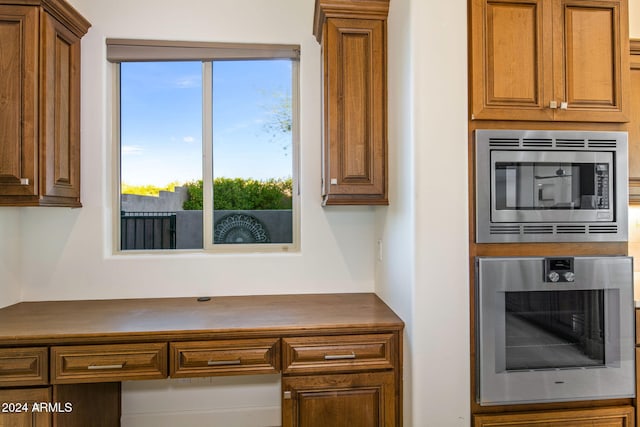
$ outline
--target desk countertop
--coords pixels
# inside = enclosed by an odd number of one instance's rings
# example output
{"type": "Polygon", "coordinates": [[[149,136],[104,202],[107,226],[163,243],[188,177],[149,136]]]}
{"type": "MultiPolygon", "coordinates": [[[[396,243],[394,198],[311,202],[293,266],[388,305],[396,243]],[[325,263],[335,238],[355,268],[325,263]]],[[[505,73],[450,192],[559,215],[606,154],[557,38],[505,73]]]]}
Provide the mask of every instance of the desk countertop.
{"type": "Polygon", "coordinates": [[[372,328],[396,331],[403,328],[403,322],[374,293],[357,294],[315,294],[213,297],[208,301],[200,302],[195,298],[173,298],[23,302],[0,309],[0,346],[87,343],[172,340],[187,332],[193,338],[252,336],[265,336],[271,333],[281,335],[309,332],[322,329],[322,333],[365,332],[372,328]]]}

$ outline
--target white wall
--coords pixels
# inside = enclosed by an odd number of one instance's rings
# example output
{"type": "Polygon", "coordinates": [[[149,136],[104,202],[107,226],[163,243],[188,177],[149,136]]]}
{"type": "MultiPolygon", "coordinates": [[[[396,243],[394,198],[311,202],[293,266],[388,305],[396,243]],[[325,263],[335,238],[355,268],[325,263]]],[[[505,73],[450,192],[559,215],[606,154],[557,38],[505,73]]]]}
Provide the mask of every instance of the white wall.
{"type": "Polygon", "coordinates": [[[22,243],[20,237],[20,208],[3,208],[0,208],[0,307],[2,307],[13,304],[19,301],[21,296],[21,253],[22,243]]]}
{"type": "Polygon", "coordinates": [[[416,268],[414,290],[413,376],[414,426],[435,427],[470,426],[470,392],[468,221],[468,141],[467,120],[468,116],[467,71],[467,0],[455,0],[428,2],[413,0],[411,13],[414,38],[413,52],[415,80],[414,98],[415,130],[415,204],[416,268]]]}
{"type": "MultiPolygon", "coordinates": [[[[82,209],[35,208],[22,210],[22,258],[30,263],[20,271],[23,300],[41,300],[243,294],[353,292],[374,291],[375,208],[321,208],[320,201],[321,84],[320,48],[312,34],[314,0],[173,0],[70,0],[71,4],[94,25],[82,41],[82,209]],[[301,197],[302,249],[300,253],[263,255],[173,255],[111,256],[111,189],[112,173],[110,127],[111,65],[105,61],[105,41],[106,37],[301,44],[301,197]]],[[[123,384],[123,426],[176,425],[175,415],[184,407],[182,420],[198,411],[209,420],[201,423],[213,426],[242,427],[244,414],[254,410],[263,415],[252,417],[253,427],[272,425],[271,418],[279,419],[279,383],[245,385],[242,395],[242,407],[222,416],[222,408],[236,408],[237,404],[225,390],[234,387],[234,378],[229,378],[210,387],[202,387],[198,408],[192,397],[192,388],[182,383],[179,387],[169,382],[132,382],[123,384]],[[220,409],[209,404],[214,400],[220,403],[220,409]],[[264,387],[271,388],[271,393],[263,393],[264,387]]]]}
{"type": "Polygon", "coordinates": [[[630,38],[640,38],[640,0],[629,0],[630,29],[629,30],[630,34],[630,38]]]}
{"type": "Polygon", "coordinates": [[[404,426],[419,426],[413,420],[412,409],[416,403],[412,390],[414,382],[413,367],[415,360],[413,356],[414,335],[419,326],[415,324],[414,316],[415,270],[415,200],[414,195],[416,190],[414,157],[415,153],[414,87],[415,79],[413,49],[421,43],[414,39],[414,26],[411,21],[412,1],[395,1],[391,0],[388,21],[388,110],[389,195],[390,202],[388,207],[379,211],[377,217],[377,238],[382,246],[381,258],[376,261],[376,292],[405,322],[404,347],[404,397],[404,426]]]}
{"type": "Polygon", "coordinates": [[[392,1],[389,22],[389,119],[391,206],[377,217],[380,238],[384,244],[383,259],[377,263],[376,290],[406,321],[405,348],[405,425],[418,427],[465,426],[470,425],[469,286],[468,263],[467,102],[467,67],[466,0],[432,2],[409,0],[404,2],[392,1]]]}
{"type": "Polygon", "coordinates": [[[321,82],[320,49],[312,34],[313,0],[234,1],[220,0],[112,0],[108,1],[72,0],[71,2],[93,25],[82,42],[82,209],[27,209],[24,214],[24,256],[37,259],[44,268],[23,270],[24,296],[25,300],[180,296],[199,295],[374,291],[374,240],[375,212],[373,208],[321,208],[320,203],[321,82]],[[301,114],[302,252],[295,254],[251,255],[183,255],[111,256],[111,187],[112,173],[110,127],[111,64],[105,61],[105,41],[107,37],[301,44],[301,114]]]}

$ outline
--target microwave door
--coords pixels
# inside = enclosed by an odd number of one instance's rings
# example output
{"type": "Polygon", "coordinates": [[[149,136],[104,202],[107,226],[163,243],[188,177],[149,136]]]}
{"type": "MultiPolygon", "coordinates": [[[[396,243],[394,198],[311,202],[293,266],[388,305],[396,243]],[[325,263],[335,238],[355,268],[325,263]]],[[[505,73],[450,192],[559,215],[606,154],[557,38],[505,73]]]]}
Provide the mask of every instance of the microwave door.
{"type": "Polygon", "coordinates": [[[497,150],[491,152],[491,221],[495,223],[504,222],[564,222],[613,220],[612,204],[610,198],[613,193],[613,183],[609,176],[612,159],[611,153],[575,152],[550,152],[540,151],[522,152],[497,150]],[[596,190],[603,194],[599,197],[596,190]],[[597,189],[604,186],[604,191],[597,189]]]}
{"type": "Polygon", "coordinates": [[[572,173],[575,168],[570,165],[564,164],[536,164],[534,167],[534,190],[537,197],[535,197],[535,208],[542,209],[570,209],[579,208],[579,198],[578,194],[580,190],[579,176],[572,173]]]}

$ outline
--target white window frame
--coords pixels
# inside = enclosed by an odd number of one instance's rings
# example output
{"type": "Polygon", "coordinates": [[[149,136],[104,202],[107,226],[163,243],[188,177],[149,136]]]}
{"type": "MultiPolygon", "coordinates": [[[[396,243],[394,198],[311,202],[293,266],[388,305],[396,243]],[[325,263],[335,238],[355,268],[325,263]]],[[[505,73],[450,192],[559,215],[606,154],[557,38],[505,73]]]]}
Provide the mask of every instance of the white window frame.
{"type": "Polygon", "coordinates": [[[299,68],[300,46],[293,45],[218,43],[120,39],[107,39],[107,59],[112,65],[112,88],[113,110],[112,116],[113,164],[113,253],[118,254],[167,254],[196,252],[247,253],[264,252],[298,252],[300,248],[300,218],[299,151],[300,142],[299,97],[299,68]],[[202,101],[203,127],[202,131],[203,215],[203,249],[175,249],[121,250],[121,147],[120,62],[154,62],[177,61],[202,61],[202,101]],[[214,60],[241,60],[243,59],[290,59],[292,63],[292,233],[292,243],[226,244],[214,243],[213,202],[213,161],[212,66],[214,60]]]}

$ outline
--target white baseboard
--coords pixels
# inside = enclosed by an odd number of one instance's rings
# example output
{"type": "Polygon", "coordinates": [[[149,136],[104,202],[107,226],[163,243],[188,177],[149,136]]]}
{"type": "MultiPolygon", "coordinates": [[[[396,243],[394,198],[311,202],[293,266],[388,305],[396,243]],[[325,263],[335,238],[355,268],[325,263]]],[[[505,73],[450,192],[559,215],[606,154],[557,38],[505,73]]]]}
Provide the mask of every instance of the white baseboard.
{"type": "Polygon", "coordinates": [[[218,409],[207,411],[162,412],[161,410],[150,413],[123,414],[121,421],[121,427],[174,427],[178,426],[189,427],[276,427],[281,425],[281,415],[279,407],[253,407],[249,408],[218,409]]]}

